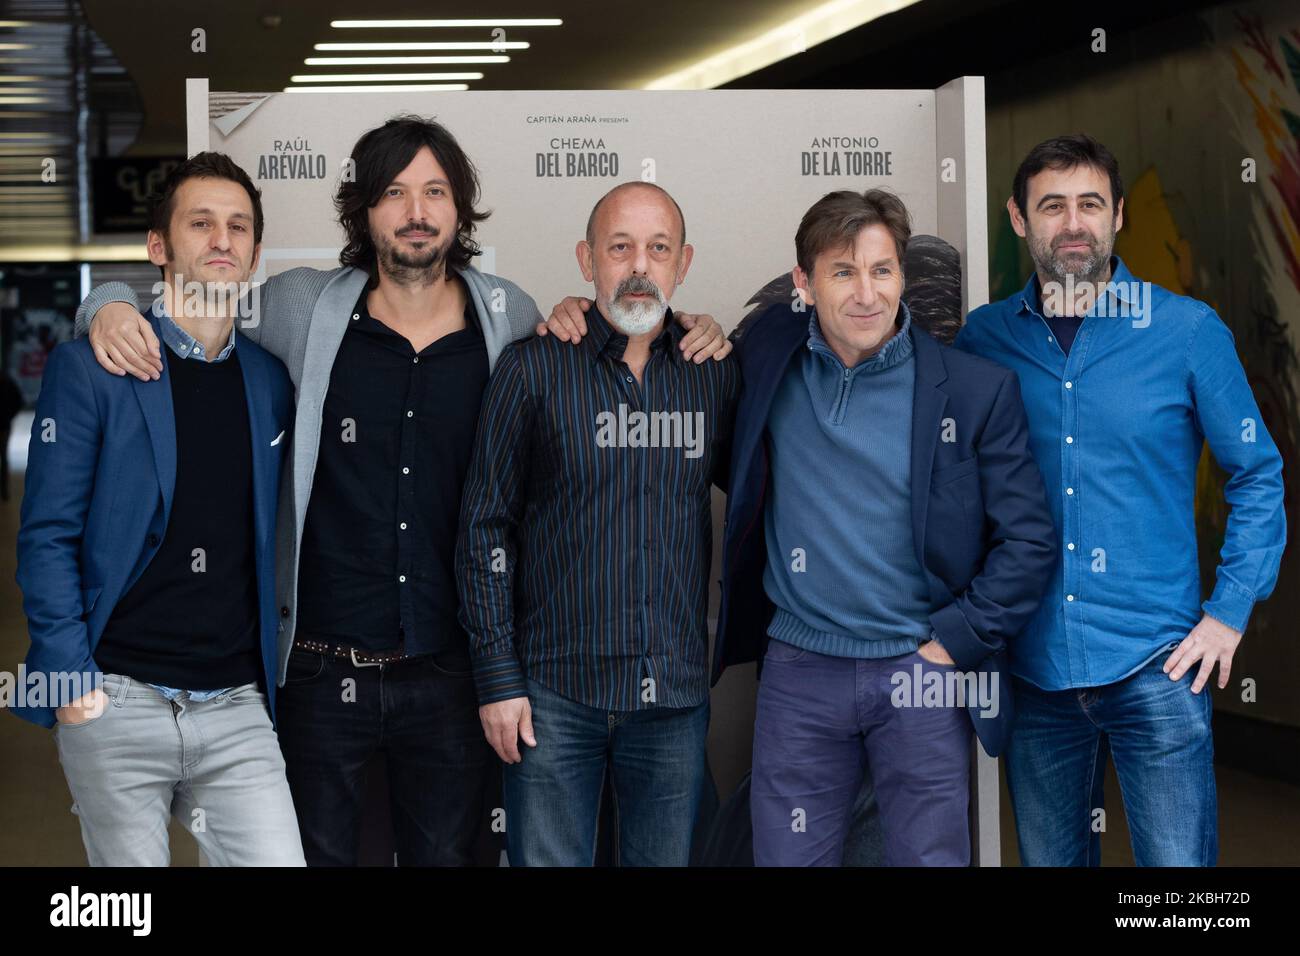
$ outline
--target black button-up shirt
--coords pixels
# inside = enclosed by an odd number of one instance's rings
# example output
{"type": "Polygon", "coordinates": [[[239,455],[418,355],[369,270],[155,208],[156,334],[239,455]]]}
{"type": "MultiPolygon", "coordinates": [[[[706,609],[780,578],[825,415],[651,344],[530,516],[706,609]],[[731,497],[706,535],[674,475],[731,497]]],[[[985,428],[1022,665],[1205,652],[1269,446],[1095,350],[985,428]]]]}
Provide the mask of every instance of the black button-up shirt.
{"type": "Polygon", "coordinates": [[[487,390],[473,462],[465,490],[457,558],[463,622],[470,634],[472,663],[481,704],[525,695],[525,676],[586,706],[623,711],[698,705],[707,698],[707,597],[712,548],[710,485],[716,469],[724,468],[741,376],[732,358],[696,364],[683,358],[678,347],[683,331],[670,311],[665,330],[655,339],[640,384],[622,359],[628,340],[593,308],[588,314],[589,333],[577,348],[546,336],[504,349],[487,390]]]}
{"type": "Polygon", "coordinates": [[[298,633],[303,637],[378,651],[403,647],[408,654],[437,653],[467,659],[466,637],[458,622],[454,562],[460,501],[489,368],[485,343],[472,299],[465,308],[465,329],[443,336],[417,354],[408,340],[368,313],[363,291],[336,355],[324,404],[318,461],[301,544],[298,633]]]}

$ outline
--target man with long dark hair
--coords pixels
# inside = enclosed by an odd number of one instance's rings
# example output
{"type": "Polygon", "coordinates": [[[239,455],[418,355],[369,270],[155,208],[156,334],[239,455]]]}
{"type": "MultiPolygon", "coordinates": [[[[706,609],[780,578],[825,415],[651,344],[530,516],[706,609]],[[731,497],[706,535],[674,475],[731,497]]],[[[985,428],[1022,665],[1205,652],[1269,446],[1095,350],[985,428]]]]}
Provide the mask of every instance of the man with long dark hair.
{"type": "MultiPolygon", "coordinates": [[[[511,282],[473,269],[475,226],[483,220],[476,168],[445,126],[418,117],[401,115],[361,136],[351,154],[356,180],[341,182],[334,202],[347,239],[339,270],[294,269],[270,278],[260,289],[260,310],[248,333],[287,363],[299,401],[289,482],[280,513],[278,580],[280,616],[280,736],[309,865],[357,863],[366,764],[377,751],[385,753],[399,863],[466,865],[492,814],[485,796],[498,765],[482,734],[465,633],[460,625],[453,563],[461,495],[488,375],[505,345],[533,334],[541,318],[532,299],[511,282]]],[[[89,334],[97,355],[109,370],[150,375],[150,338],[124,307],[113,305],[98,314],[89,334]]],[[[94,291],[79,311],[79,321],[113,298],[131,299],[129,290],[111,287],[94,291]]],[[[697,324],[692,344],[713,352],[724,339],[712,321],[697,324]]]]}

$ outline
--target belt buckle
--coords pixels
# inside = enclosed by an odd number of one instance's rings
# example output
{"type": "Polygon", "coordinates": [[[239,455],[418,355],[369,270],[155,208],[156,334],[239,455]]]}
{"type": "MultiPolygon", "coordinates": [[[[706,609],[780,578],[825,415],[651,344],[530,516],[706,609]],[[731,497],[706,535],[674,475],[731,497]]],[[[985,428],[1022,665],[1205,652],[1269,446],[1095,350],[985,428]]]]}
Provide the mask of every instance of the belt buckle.
{"type": "Polygon", "coordinates": [[[359,668],[364,667],[383,667],[383,661],[368,662],[361,662],[357,660],[355,647],[349,647],[351,661],[355,667],[359,668]]]}

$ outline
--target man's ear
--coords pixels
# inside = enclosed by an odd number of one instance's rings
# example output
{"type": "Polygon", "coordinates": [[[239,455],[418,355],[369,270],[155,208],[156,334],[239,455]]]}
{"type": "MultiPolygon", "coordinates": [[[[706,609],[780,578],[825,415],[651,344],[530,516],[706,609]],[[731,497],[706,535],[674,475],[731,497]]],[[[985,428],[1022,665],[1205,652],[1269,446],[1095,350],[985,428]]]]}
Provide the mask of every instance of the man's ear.
{"type": "Polygon", "coordinates": [[[1014,197],[1009,197],[1007,201],[1007,208],[1012,227],[1016,234],[1022,238],[1026,238],[1026,225],[1024,217],[1021,214],[1014,197]]]}
{"type": "Polygon", "coordinates": [[[147,235],[147,242],[146,246],[149,260],[155,266],[163,266],[167,264],[166,245],[163,235],[154,230],[150,230],[147,235]]]}
{"type": "Polygon", "coordinates": [[[810,306],[815,306],[814,296],[812,291],[811,284],[807,275],[801,267],[795,266],[791,273],[795,287],[804,303],[810,306]]]}
{"type": "Polygon", "coordinates": [[[252,281],[252,276],[256,273],[262,248],[262,243],[258,242],[254,248],[253,254],[250,265],[249,280],[247,281],[252,281]]]}
{"type": "Polygon", "coordinates": [[[1121,230],[1123,226],[1123,219],[1124,199],[1120,198],[1116,206],[1116,210],[1114,230],[1117,232],[1121,230]]]}
{"type": "Polygon", "coordinates": [[[593,255],[591,246],[586,240],[578,241],[575,251],[579,266],[585,280],[588,282],[593,282],[592,261],[593,255]]]}
{"type": "Polygon", "coordinates": [[[681,261],[676,274],[676,284],[681,285],[684,281],[693,258],[693,245],[687,244],[682,247],[682,254],[681,261]]]}

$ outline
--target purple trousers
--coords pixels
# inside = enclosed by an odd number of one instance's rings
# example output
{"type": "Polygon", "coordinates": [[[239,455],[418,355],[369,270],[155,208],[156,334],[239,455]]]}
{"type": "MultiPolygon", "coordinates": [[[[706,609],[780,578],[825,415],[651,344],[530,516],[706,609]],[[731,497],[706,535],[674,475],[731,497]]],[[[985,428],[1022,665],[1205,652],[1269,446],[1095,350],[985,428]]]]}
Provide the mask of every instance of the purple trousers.
{"type": "Polygon", "coordinates": [[[936,687],[955,666],[930,663],[917,653],[882,659],[857,659],[826,656],[772,639],[765,656],[757,701],[751,792],[754,858],[757,866],[840,866],[854,800],[868,766],[876,790],[886,866],[970,865],[969,800],[972,726],[965,708],[948,699],[917,706],[922,697],[906,686],[920,675],[925,683],[936,687]]]}

